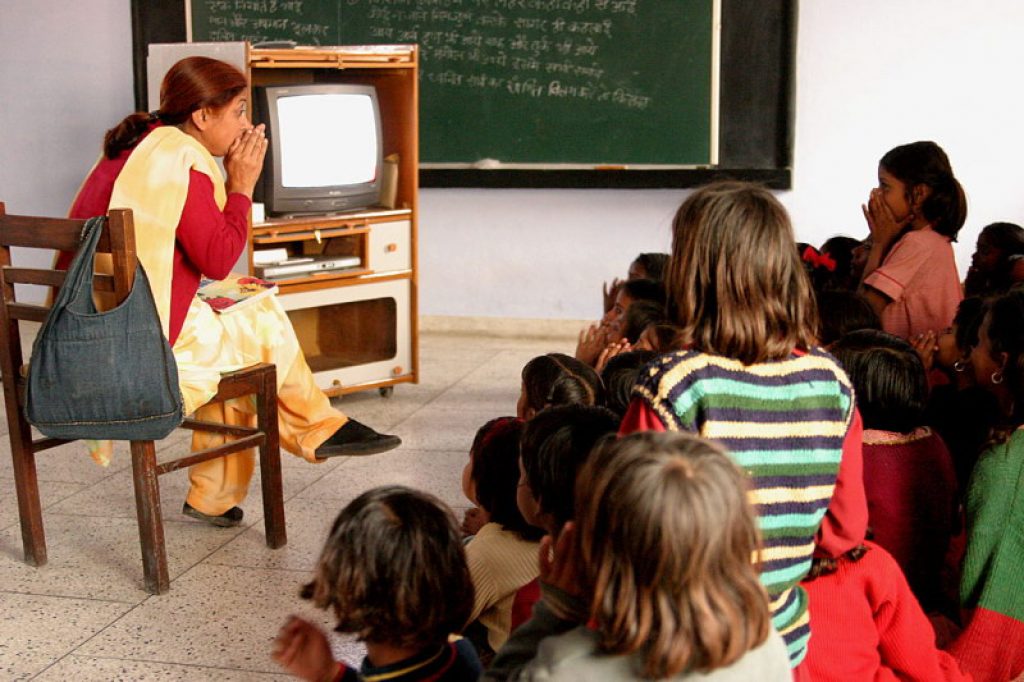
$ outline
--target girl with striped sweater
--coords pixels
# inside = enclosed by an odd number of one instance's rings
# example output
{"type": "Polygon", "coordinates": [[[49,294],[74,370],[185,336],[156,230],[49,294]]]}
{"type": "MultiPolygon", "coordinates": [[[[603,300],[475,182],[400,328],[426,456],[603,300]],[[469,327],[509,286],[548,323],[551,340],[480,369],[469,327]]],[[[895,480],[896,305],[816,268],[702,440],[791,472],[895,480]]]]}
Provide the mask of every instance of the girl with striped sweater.
{"type": "Polygon", "coordinates": [[[750,478],[748,497],[757,514],[764,547],[757,559],[771,603],[773,623],[785,640],[793,668],[803,661],[811,634],[806,593],[799,586],[816,551],[836,557],[847,551],[868,517],[861,472],[861,427],[849,380],[832,357],[816,346],[817,315],[810,284],[797,252],[790,221],[783,207],[768,191],[750,184],[729,182],[710,185],[691,194],[680,207],[673,222],[673,247],[667,282],[668,311],[680,329],[680,351],[659,357],[642,372],[620,432],[677,430],[694,432],[723,444],[750,478]]]}

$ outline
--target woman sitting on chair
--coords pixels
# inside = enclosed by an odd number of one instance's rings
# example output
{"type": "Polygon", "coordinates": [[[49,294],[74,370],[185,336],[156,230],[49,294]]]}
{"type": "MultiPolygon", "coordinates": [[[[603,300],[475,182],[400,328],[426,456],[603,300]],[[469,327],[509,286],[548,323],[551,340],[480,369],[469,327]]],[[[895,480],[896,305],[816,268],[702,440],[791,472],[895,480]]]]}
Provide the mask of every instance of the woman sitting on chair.
{"type": "MultiPolygon", "coordinates": [[[[243,74],[231,65],[206,57],[190,57],[177,62],[163,79],[158,112],[131,114],[105,135],[103,155],[84,182],[69,214],[73,219],[105,214],[110,207],[133,209],[138,256],[149,278],[165,335],[173,348],[186,415],[195,411],[198,419],[234,424],[251,423],[255,412],[249,399],[207,404],[217,391],[220,374],[262,361],[276,364],[280,444],[286,450],[313,463],[332,456],[373,454],[398,447],[399,437],[381,434],[333,409],[326,395],[316,386],[290,322],[276,297],[266,297],[253,305],[221,316],[196,297],[201,276],[224,279],[246,246],[252,193],[261,170],[267,146],[263,125],[252,127],[247,116],[248,84],[243,74]],[[213,159],[223,156],[226,180],[213,159]]],[[[252,450],[201,463],[190,469],[191,486],[182,512],[219,526],[236,526],[243,517],[238,504],[245,498],[254,467],[252,450]]],[[[222,436],[197,432],[193,436],[193,451],[220,444],[222,436]]],[[[94,458],[103,465],[110,461],[110,443],[89,443],[94,458]]],[[[71,254],[60,254],[58,267],[67,267],[71,254]]]]}

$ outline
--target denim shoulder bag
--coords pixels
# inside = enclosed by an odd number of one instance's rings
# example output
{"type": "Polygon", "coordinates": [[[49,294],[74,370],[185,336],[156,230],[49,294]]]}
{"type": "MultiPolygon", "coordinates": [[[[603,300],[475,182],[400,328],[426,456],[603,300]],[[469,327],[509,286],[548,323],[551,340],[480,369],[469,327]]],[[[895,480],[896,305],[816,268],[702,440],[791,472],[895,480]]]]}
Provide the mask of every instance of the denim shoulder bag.
{"type": "Polygon", "coordinates": [[[32,350],[26,399],[26,419],[46,436],[67,439],[130,440],[157,440],[166,436],[183,421],[183,406],[174,356],[162,330],[150,285],[141,263],[137,265],[133,288],[125,300],[111,311],[98,312],[92,297],[94,257],[106,216],[89,219],[83,229],[82,243],[70,266],[64,284],[36,338],[32,350]]]}

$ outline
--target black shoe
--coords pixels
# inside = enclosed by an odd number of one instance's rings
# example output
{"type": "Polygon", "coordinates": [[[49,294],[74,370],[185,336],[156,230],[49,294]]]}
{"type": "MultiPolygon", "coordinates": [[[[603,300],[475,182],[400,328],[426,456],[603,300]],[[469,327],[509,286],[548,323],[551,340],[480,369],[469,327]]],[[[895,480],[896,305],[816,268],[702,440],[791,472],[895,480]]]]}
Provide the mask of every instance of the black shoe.
{"type": "Polygon", "coordinates": [[[183,514],[209,523],[218,527],[232,527],[237,526],[241,523],[244,513],[242,509],[236,506],[231,508],[222,515],[208,515],[194,508],[185,501],[182,511],[183,514]]]}
{"type": "Polygon", "coordinates": [[[339,456],[355,456],[377,454],[396,448],[401,444],[401,440],[398,436],[382,434],[350,418],[346,423],[327,440],[316,449],[315,454],[318,459],[339,456]]]}

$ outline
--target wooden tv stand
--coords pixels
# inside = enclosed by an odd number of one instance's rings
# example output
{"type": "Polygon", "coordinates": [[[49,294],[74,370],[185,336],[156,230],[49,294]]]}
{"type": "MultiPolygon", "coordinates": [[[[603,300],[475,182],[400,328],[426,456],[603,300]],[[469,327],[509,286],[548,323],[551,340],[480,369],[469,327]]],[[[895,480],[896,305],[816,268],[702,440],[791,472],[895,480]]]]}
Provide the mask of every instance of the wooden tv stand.
{"type": "Polygon", "coordinates": [[[419,381],[417,282],[418,149],[418,48],[414,45],[303,47],[287,49],[260,49],[237,43],[188,43],[150,46],[149,67],[150,108],[155,108],[152,95],[166,69],[181,57],[206,55],[233,63],[246,73],[252,86],[287,85],[342,82],[375,85],[381,112],[385,157],[397,155],[398,175],[393,206],[334,215],[270,218],[252,224],[248,254],[242,266],[255,275],[254,253],[268,249],[286,248],[290,257],[358,256],[358,266],[278,279],[280,301],[290,316],[304,354],[321,389],[332,396],[373,388],[388,396],[396,384],[419,381]]]}

